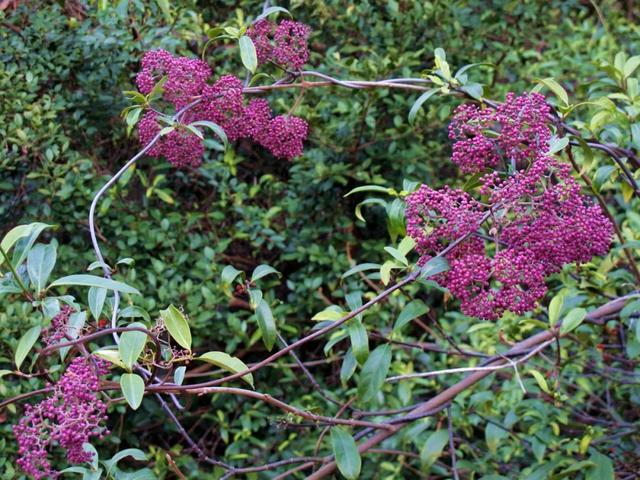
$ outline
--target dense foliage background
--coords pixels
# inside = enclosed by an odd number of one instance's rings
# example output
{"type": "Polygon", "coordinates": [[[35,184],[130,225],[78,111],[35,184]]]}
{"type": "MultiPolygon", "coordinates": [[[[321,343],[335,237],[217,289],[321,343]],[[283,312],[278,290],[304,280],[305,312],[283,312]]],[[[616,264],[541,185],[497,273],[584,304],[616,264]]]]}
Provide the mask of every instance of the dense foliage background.
{"type": "MultiPolygon", "coordinates": [[[[311,124],[304,155],[291,162],[275,159],[246,142],[222,153],[211,140],[204,165],[196,171],[178,171],[162,160],[144,160],[113,188],[99,209],[100,236],[109,262],[130,256],[135,263],[121,266],[118,276],[145,294],[125,299],[155,314],[172,302],[188,313],[196,351],[223,350],[251,363],[266,356],[246,295],[234,296],[219,278],[226,264],[250,273],[259,264],[268,263],[283,274],[260,281],[282,335],[293,340],[314,326],[310,318],[329,304],[343,304],[348,291],[373,292],[357,275],[341,280],[342,274],[357,263],[387,261],[386,245],[397,245],[396,231],[390,239],[383,207],[364,206],[365,223],[355,218],[354,209],[367,195],[343,196],[353,188],[368,183],[401,189],[404,180],[429,184],[460,186],[466,181],[451,163],[447,127],[452,111],[464,99],[441,95],[427,103],[412,126],[406,119],[417,94],[380,89],[357,92],[333,88],[306,91],[297,113],[311,124]]],[[[210,27],[260,13],[263,1],[174,1],[163,11],[163,1],[18,2],[0,11],[0,236],[17,224],[38,221],[57,225],[39,240],[58,242],[57,276],[85,271],[94,258],[89,241],[87,214],[94,193],[140,146],[118,114],[127,105],[122,90],[131,90],[142,53],[158,46],[187,56],[200,56],[210,27]]],[[[502,100],[506,92],[531,90],[537,78],[554,77],[569,93],[572,104],[619,95],[575,108],[569,119],[598,138],[637,151],[640,147],[638,93],[615,77],[616,56],[639,53],[638,11],[631,2],[535,1],[318,1],[285,4],[297,19],[313,27],[311,67],[341,78],[377,79],[418,75],[433,66],[433,49],[443,47],[452,66],[488,62],[494,67],[478,67],[468,74],[484,86],[484,97],[502,100]]],[[[533,362],[550,383],[545,393],[532,375],[525,375],[525,395],[510,370],[490,377],[457,398],[452,407],[462,478],[613,478],[635,478],[639,470],[640,338],[636,338],[633,310],[613,319],[606,326],[584,325],[563,347],[559,378],[552,378],[553,362],[533,362]]],[[[188,430],[212,456],[232,463],[254,465],[298,455],[313,455],[320,428],[304,425],[254,400],[219,395],[185,398],[187,409],[179,414],[188,430]]],[[[396,340],[435,342],[447,348],[446,336],[469,348],[491,354],[527,335],[545,321],[546,305],[524,318],[508,314],[497,322],[484,323],[459,313],[456,302],[437,289],[420,283],[395,296],[365,317],[369,333],[386,332],[406,303],[417,297],[430,306],[430,334],[411,324],[396,340]]],[[[102,458],[129,446],[150,453],[148,465],[159,478],[174,478],[178,469],[189,478],[220,478],[221,472],[197,462],[152,396],[135,413],[120,403],[110,412],[111,435],[96,445],[102,458]]],[[[610,255],[551,277],[549,298],[565,287],[583,306],[596,306],[638,288],[616,240],[610,255]]],[[[621,186],[620,171],[608,156],[586,147],[574,154],[615,217],[631,253],[639,260],[640,202],[621,186]]],[[[255,376],[258,389],[307,409],[335,416],[337,408],[317,393],[287,356],[255,376]]],[[[15,294],[0,296],[0,367],[11,369],[17,341],[29,327],[43,323],[40,312],[15,294]]],[[[316,361],[313,374],[332,395],[345,399],[355,394],[355,381],[341,382],[340,369],[349,341],[342,340],[324,352],[325,342],[313,342],[300,353],[304,361],[316,361]]],[[[385,385],[383,408],[400,408],[430,397],[460,376],[385,385]]],[[[362,478],[419,478],[420,458],[373,453],[364,457],[362,478]]],[[[437,353],[394,347],[393,373],[464,366],[459,360],[437,353]]],[[[11,427],[22,407],[13,405],[0,413],[0,478],[19,478],[11,427]]],[[[385,448],[419,453],[429,435],[447,416],[421,420],[395,437],[385,448]]],[[[242,68],[236,46],[220,42],[207,50],[207,60],[219,74],[242,68]]],[[[0,396],[10,397],[37,387],[41,381],[7,374],[0,381],[0,396]]],[[[295,99],[295,91],[269,96],[275,111],[286,112],[295,99]]],[[[440,479],[451,476],[445,453],[430,471],[440,479]]],[[[331,453],[326,438],[319,453],[331,453]]],[[[371,336],[371,349],[384,340],[371,336]]],[[[270,472],[248,478],[272,478],[270,472]]]]}

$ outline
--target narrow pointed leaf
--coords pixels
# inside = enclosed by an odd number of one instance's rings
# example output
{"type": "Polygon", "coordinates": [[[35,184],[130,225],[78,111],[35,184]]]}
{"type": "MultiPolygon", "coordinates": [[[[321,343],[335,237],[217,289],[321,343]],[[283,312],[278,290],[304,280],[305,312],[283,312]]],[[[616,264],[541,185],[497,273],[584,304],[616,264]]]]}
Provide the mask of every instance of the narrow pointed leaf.
{"type": "Polygon", "coordinates": [[[41,326],[36,326],[31,328],[23,335],[19,341],[16,349],[14,358],[17,370],[19,369],[23,362],[26,357],[40,336],[41,330],[41,326]]]}
{"type": "MultiPolygon", "coordinates": [[[[198,359],[217,366],[232,373],[236,373],[244,371],[248,369],[247,365],[238,358],[231,356],[224,352],[208,352],[196,358],[198,359]]],[[[241,377],[246,382],[254,388],[253,375],[249,373],[241,377]]]]}
{"type": "Polygon", "coordinates": [[[364,403],[370,402],[376,398],[384,383],[390,366],[392,353],[391,348],[389,344],[385,344],[377,347],[369,356],[362,369],[358,384],[358,395],[364,403]]]}
{"type": "Polygon", "coordinates": [[[259,328],[262,335],[263,342],[269,351],[272,349],[276,339],[276,327],[270,307],[263,299],[259,304],[256,310],[256,315],[259,328]]]}
{"type": "Polygon", "coordinates": [[[56,280],[49,285],[49,288],[56,286],[83,286],[105,288],[109,290],[115,290],[124,293],[135,294],[140,295],[140,292],[136,289],[124,283],[88,274],[77,274],[60,278],[56,280]]]}

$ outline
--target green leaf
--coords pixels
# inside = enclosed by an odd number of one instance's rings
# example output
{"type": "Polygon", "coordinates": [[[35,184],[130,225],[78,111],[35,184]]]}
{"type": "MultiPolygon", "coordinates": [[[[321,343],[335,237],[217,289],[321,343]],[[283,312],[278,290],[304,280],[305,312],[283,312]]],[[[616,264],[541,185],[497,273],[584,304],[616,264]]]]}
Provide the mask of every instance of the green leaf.
{"type": "Polygon", "coordinates": [[[394,325],[393,330],[395,332],[399,331],[403,326],[415,319],[425,314],[429,311],[429,307],[425,305],[423,301],[419,300],[413,300],[406,305],[398,317],[394,325]]]}
{"type": "Polygon", "coordinates": [[[443,450],[448,441],[449,437],[447,430],[441,429],[431,434],[420,451],[420,459],[424,469],[428,469],[435,463],[442,453],[443,450]]]}
{"type": "Polygon", "coordinates": [[[337,466],[341,474],[348,480],[354,480],[359,478],[361,467],[361,458],[356,444],[350,433],[345,429],[339,426],[331,427],[331,440],[332,448],[336,461],[337,466]]]}
{"type": "Polygon", "coordinates": [[[317,321],[336,321],[344,317],[346,313],[339,307],[335,305],[332,305],[319,312],[312,317],[312,320],[317,321]]]}
{"type": "Polygon", "coordinates": [[[87,274],[77,274],[60,278],[51,283],[48,288],[56,286],[74,286],[72,285],[83,286],[105,288],[109,290],[115,290],[124,293],[135,294],[140,295],[140,292],[136,289],[124,283],[105,278],[87,274]]]}
{"type": "Polygon", "coordinates": [[[139,375],[131,373],[121,375],[120,382],[121,389],[126,400],[133,410],[137,410],[141,404],[144,394],[144,380],[139,375]]]}
{"type": "Polygon", "coordinates": [[[391,362],[392,351],[389,344],[385,344],[377,347],[369,356],[362,369],[358,384],[358,395],[363,403],[368,403],[375,399],[380,391],[385,381],[391,362]]]}
{"type": "Polygon", "coordinates": [[[342,384],[345,385],[355,372],[357,362],[353,354],[352,349],[349,349],[345,355],[342,364],[340,372],[340,379],[342,384]]]}
{"type": "Polygon", "coordinates": [[[399,268],[395,263],[390,261],[386,261],[380,267],[380,277],[382,282],[385,286],[389,284],[390,280],[391,274],[392,269],[396,269],[399,268]]]}
{"type": "Polygon", "coordinates": [[[257,321],[262,337],[263,342],[268,350],[271,351],[275,343],[276,337],[276,327],[270,307],[263,299],[259,304],[256,310],[257,321]]]}
{"type": "Polygon", "coordinates": [[[574,308],[565,316],[562,322],[560,329],[560,334],[565,334],[575,329],[582,323],[586,316],[587,311],[583,308],[574,308]]]}
{"type": "Polygon", "coordinates": [[[167,329],[172,337],[179,345],[188,350],[191,350],[192,338],[190,328],[186,318],[182,312],[173,305],[169,305],[167,309],[159,311],[162,318],[167,329]]]}
{"type": "Polygon", "coordinates": [[[360,272],[371,270],[377,270],[380,268],[380,264],[372,263],[362,263],[364,264],[357,265],[353,267],[343,274],[341,278],[343,279],[360,272]]]}
{"type": "Polygon", "coordinates": [[[222,272],[221,277],[222,282],[231,285],[234,281],[239,275],[244,275],[244,272],[241,271],[230,265],[226,265],[222,272]]]}
{"type": "Polygon", "coordinates": [[[635,70],[640,66],[640,56],[632,56],[626,61],[624,66],[623,69],[624,78],[627,78],[632,75],[635,70]]]}
{"type": "Polygon", "coordinates": [[[272,14],[277,12],[281,12],[284,13],[290,17],[292,17],[291,13],[286,9],[282,7],[274,6],[265,9],[256,19],[253,23],[255,23],[262,19],[263,19],[272,14]]]}
{"type": "Polygon", "coordinates": [[[401,263],[406,266],[408,266],[408,261],[405,255],[403,254],[398,250],[392,247],[387,246],[383,248],[387,252],[395,259],[401,263]]]}
{"type": "Polygon", "coordinates": [[[546,78],[537,80],[538,83],[546,86],[563,102],[565,106],[569,106],[569,99],[566,91],[557,81],[550,77],[546,78]]]}
{"type": "Polygon", "coordinates": [[[446,271],[450,268],[447,260],[443,257],[433,257],[423,266],[421,267],[421,271],[420,278],[423,279],[433,276],[446,271]]]}
{"type": "Polygon", "coordinates": [[[389,194],[395,193],[395,191],[391,188],[375,185],[365,185],[363,186],[357,187],[349,191],[349,192],[343,196],[347,197],[353,194],[363,192],[379,192],[389,194]]]}
{"type": "Polygon", "coordinates": [[[592,449],[592,453],[589,460],[595,464],[595,466],[590,468],[586,473],[586,480],[615,480],[616,477],[612,460],[606,456],[592,449]]]}
{"type": "Polygon", "coordinates": [[[454,78],[459,79],[459,77],[472,68],[474,68],[480,66],[488,66],[495,69],[496,65],[495,64],[488,62],[479,62],[481,63],[476,63],[468,64],[462,67],[455,73],[454,78]]]}
{"type": "Polygon", "coordinates": [[[203,126],[208,128],[214,132],[223,143],[225,147],[228,147],[228,138],[224,130],[217,124],[213,122],[204,120],[202,121],[196,121],[191,123],[190,126],[203,126]]]}
{"type": "Polygon", "coordinates": [[[596,190],[600,191],[602,187],[609,179],[612,173],[615,171],[616,167],[612,165],[605,165],[597,169],[593,179],[593,183],[596,190]]]}
{"type": "Polygon", "coordinates": [[[539,372],[535,370],[529,370],[528,373],[532,375],[535,379],[539,386],[541,390],[543,390],[545,393],[550,394],[550,390],[548,386],[547,382],[543,375],[539,372]]]}
{"type": "MultiPolygon", "coordinates": [[[[41,232],[45,229],[52,226],[47,224],[37,222],[26,225],[20,225],[13,228],[5,235],[0,243],[0,246],[4,252],[8,254],[10,249],[21,239],[30,237],[28,243],[33,244],[41,232]]],[[[5,259],[1,254],[0,257],[0,266],[2,265],[5,259]]],[[[24,257],[28,252],[28,248],[27,251],[20,255],[24,261],[24,257]]],[[[12,263],[14,266],[18,266],[22,261],[12,263]]]]}
{"type": "Polygon", "coordinates": [[[125,119],[127,126],[127,135],[129,135],[137,123],[141,114],[143,111],[143,107],[132,107],[127,113],[125,119]]]}
{"type": "Polygon", "coordinates": [[[557,138],[559,137],[552,137],[548,154],[554,154],[558,152],[563,150],[569,143],[569,138],[567,137],[557,138]]]}
{"type": "Polygon", "coordinates": [[[170,5],[169,0],[156,0],[156,2],[161,10],[165,18],[166,23],[171,24],[172,22],[172,17],[170,9],[170,5]]]}
{"type": "Polygon", "coordinates": [[[564,301],[564,295],[558,294],[553,298],[549,304],[548,310],[548,314],[549,322],[550,327],[554,327],[559,320],[564,301]]]}
{"type": "Polygon", "coordinates": [[[45,288],[48,279],[56,263],[56,249],[54,245],[50,245],[37,244],[28,252],[27,261],[27,269],[30,281],[36,292],[39,292],[45,288]]]}
{"type": "Polygon", "coordinates": [[[41,326],[36,326],[29,329],[20,339],[17,346],[14,357],[16,368],[19,369],[23,362],[26,357],[40,336],[41,330],[41,326]]]}
{"type": "Polygon", "coordinates": [[[274,268],[265,264],[263,264],[256,267],[253,272],[251,278],[251,282],[253,283],[258,280],[268,275],[273,274],[278,275],[276,276],[281,277],[281,274],[274,268]]]}
{"type": "Polygon", "coordinates": [[[241,59],[243,64],[252,74],[256,71],[258,64],[256,49],[254,44],[251,38],[246,35],[242,35],[239,40],[239,43],[241,59]]]}
{"type": "Polygon", "coordinates": [[[121,368],[126,369],[126,366],[120,357],[119,351],[113,348],[103,348],[91,353],[121,368]]]}
{"type": "Polygon", "coordinates": [[[14,249],[12,261],[13,266],[17,267],[25,261],[30,250],[43,230],[49,227],[49,225],[41,223],[30,224],[32,227],[27,236],[20,238],[16,243],[14,249]]]}
{"type": "Polygon", "coordinates": [[[147,311],[140,307],[136,306],[129,306],[119,311],[118,318],[142,318],[148,322],[151,322],[150,316],[147,311]]]}
{"type": "Polygon", "coordinates": [[[440,90],[436,88],[433,88],[426,91],[419,96],[412,106],[408,115],[408,120],[411,125],[413,125],[418,112],[424,103],[430,99],[433,95],[440,90]]]}
{"type": "Polygon", "coordinates": [[[415,240],[411,237],[407,236],[402,240],[398,246],[398,250],[402,255],[406,255],[414,248],[416,244],[415,240]]]}
{"type": "Polygon", "coordinates": [[[103,310],[108,290],[103,288],[91,287],[88,293],[88,304],[92,315],[96,321],[99,320],[103,310]]]}
{"type": "MultiPolygon", "coordinates": [[[[127,331],[121,334],[119,348],[120,357],[129,371],[136,362],[142,352],[143,351],[148,338],[146,333],[139,331],[127,331]]],[[[142,323],[132,323],[127,327],[133,327],[146,328],[142,323]]]]}
{"type": "MultiPolygon", "coordinates": [[[[248,369],[247,365],[241,360],[236,357],[231,356],[224,352],[215,351],[217,352],[208,352],[196,358],[197,360],[201,360],[219,367],[234,374],[244,371],[248,369]]],[[[253,375],[249,373],[240,377],[252,387],[254,387],[253,375]]]]}
{"type": "Polygon", "coordinates": [[[182,385],[183,383],[186,371],[186,367],[185,366],[181,366],[177,368],[176,368],[174,372],[174,383],[177,385],[182,385]]]}
{"type": "Polygon", "coordinates": [[[497,449],[500,443],[500,441],[508,437],[509,433],[502,429],[493,423],[488,422],[485,429],[485,438],[487,445],[490,452],[495,455],[497,453],[497,449]]]}
{"type": "Polygon", "coordinates": [[[388,202],[378,198],[368,198],[356,205],[355,210],[355,217],[365,223],[366,221],[362,214],[362,207],[369,205],[379,205],[387,209],[388,202]]]}
{"type": "Polygon", "coordinates": [[[113,271],[112,270],[106,263],[99,261],[94,261],[87,267],[87,271],[91,271],[98,268],[105,269],[109,272],[113,271]]]}
{"type": "Polygon", "coordinates": [[[387,209],[387,227],[391,238],[395,243],[397,236],[406,236],[405,219],[405,212],[404,210],[405,206],[404,202],[397,198],[395,198],[391,203],[387,204],[386,211],[387,209]]]}
{"type": "Polygon", "coordinates": [[[146,455],[143,451],[134,448],[130,448],[121,451],[117,453],[110,459],[102,462],[107,469],[107,475],[114,468],[119,461],[127,457],[131,457],[137,461],[147,461],[146,455]]]}
{"type": "Polygon", "coordinates": [[[262,300],[263,298],[263,293],[261,290],[257,289],[249,289],[248,292],[249,293],[250,305],[253,310],[255,310],[262,300]]]}
{"type": "Polygon", "coordinates": [[[358,363],[362,365],[367,360],[369,353],[369,346],[367,329],[359,318],[353,318],[350,322],[348,328],[353,353],[358,363]]]}

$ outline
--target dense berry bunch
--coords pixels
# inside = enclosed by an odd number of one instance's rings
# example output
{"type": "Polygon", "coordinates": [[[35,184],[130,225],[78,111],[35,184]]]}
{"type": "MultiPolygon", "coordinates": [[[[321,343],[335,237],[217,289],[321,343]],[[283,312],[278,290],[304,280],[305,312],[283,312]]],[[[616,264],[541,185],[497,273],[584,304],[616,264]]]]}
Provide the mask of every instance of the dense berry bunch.
{"type": "MultiPolygon", "coordinates": [[[[162,49],[145,53],[136,81],[141,93],[148,94],[159,81],[164,78],[162,98],[178,111],[196,101],[182,116],[169,133],[160,134],[167,124],[161,123],[159,114],[150,108],[143,116],[138,125],[141,143],[146,146],[153,143],[147,152],[149,156],[166,158],[170,163],[178,168],[197,167],[201,164],[205,149],[202,139],[187,128],[187,124],[199,121],[213,122],[221,127],[231,142],[245,138],[255,141],[264,147],[277,157],[291,159],[302,154],[302,145],[307,136],[308,126],[304,120],[291,116],[278,116],[273,118],[268,102],[261,99],[253,99],[246,104],[241,80],[231,75],[224,75],[211,85],[206,82],[211,74],[209,67],[199,60],[173,56],[162,49]]],[[[282,22],[275,30],[282,48],[273,48],[271,55],[292,56],[299,44],[299,33],[306,29],[294,22],[282,22]]]]}
{"type": "MultiPolygon", "coordinates": [[[[407,232],[416,242],[416,247],[419,252],[424,253],[441,251],[458,238],[468,235],[479,228],[483,214],[481,205],[467,193],[460,190],[455,190],[446,186],[440,190],[434,190],[423,184],[419,189],[407,198],[406,216],[407,220],[407,232]]],[[[472,238],[466,240],[457,248],[452,251],[450,255],[457,256],[462,252],[478,253],[478,241],[472,238]]],[[[421,260],[425,261],[426,257],[421,260]]]]}
{"type": "Polygon", "coordinates": [[[481,178],[480,193],[488,199],[488,203],[478,203],[468,193],[446,187],[438,191],[422,186],[407,198],[407,232],[415,241],[422,263],[457,239],[468,236],[464,241],[447,255],[450,265],[450,270],[436,278],[461,300],[461,310],[468,315],[494,320],[507,311],[522,314],[534,308],[537,302],[546,292],[545,276],[559,271],[565,264],[588,261],[595,255],[606,254],[611,240],[612,225],[599,208],[580,192],[580,187],[570,174],[570,167],[547,155],[550,133],[544,121],[550,109],[539,94],[527,94],[519,97],[509,94],[505,103],[494,110],[466,106],[458,107],[449,134],[455,140],[452,159],[465,172],[478,172],[490,167],[498,168],[501,163],[513,168],[488,172],[481,178]],[[485,214],[489,224],[484,235],[477,233],[485,214]]]}
{"type": "Polygon", "coordinates": [[[14,428],[14,433],[18,442],[20,458],[17,462],[23,471],[37,480],[47,478],[56,478],[59,474],[53,470],[47,458],[48,451],[57,446],[66,450],[68,461],[74,464],[92,461],[92,454],[83,449],[83,445],[93,437],[101,438],[108,432],[101,425],[106,418],[106,404],[98,399],[99,376],[105,374],[107,370],[104,361],[90,358],[78,357],[72,362],[58,382],[54,385],[52,394],[38,404],[25,406],[25,414],[14,428]]]}
{"type": "Polygon", "coordinates": [[[489,108],[480,109],[477,105],[462,105],[456,109],[453,119],[449,127],[449,136],[454,142],[452,160],[464,173],[473,173],[480,172],[487,168],[496,168],[502,164],[504,171],[508,165],[514,169],[523,167],[525,163],[534,159],[540,154],[547,152],[550,135],[546,122],[550,109],[543,96],[537,93],[525,94],[518,97],[509,92],[504,102],[495,109],[489,108]]]}
{"type": "Polygon", "coordinates": [[[265,20],[260,20],[248,29],[247,34],[252,40],[256,48],[257,57],[260,65],[270,61],[289,69],[299,70],[309,59],[308,40],[312,30],[305,24],[289,20],[284,20],[278,24],[265,20]]]}
{"type": "Polygon", "coordinates": [[[201,94],[207,80],[212,74],[210,67],[202,60],[184,57],[175,57],[165,50],[160,49],[146,52],[143,57],[141,71],[137,74],[136,83],[141,93],[149,94],[157,83],[164,79],[163,88],[163,95],[166,100],[174,104],[175,108],[181,108],[189,103],[192,98],[201,94]]]}
{"type": "Polygon", "coordinates": [[[300,118],[286,115],[281,115],[271,119],[267,126],[260,135],[259,142],[276,156],[284,158],[293,158],[302,154],[303,148],[303,142],[307,135],[308,127],[307,122],[300,118]]]}

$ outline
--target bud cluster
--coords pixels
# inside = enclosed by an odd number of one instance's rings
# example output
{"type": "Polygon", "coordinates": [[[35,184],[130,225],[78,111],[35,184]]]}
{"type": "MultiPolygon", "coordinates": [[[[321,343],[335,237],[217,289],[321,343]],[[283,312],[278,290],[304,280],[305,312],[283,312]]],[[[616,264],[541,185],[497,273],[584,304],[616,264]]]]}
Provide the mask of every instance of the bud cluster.
{"type": "Polygon", "coordinates": [[[509,94],[503,104],[494,109],[480,109],[475,106],[463,105],[457,109],[450,127],[450,137],[455,140],[452,159],[464,172],[485,173],[480,178],[482,203],[463,191],[446,187],[437,191],[424,185],[407,197],[407,232],[415,241],[423,263],[458,238],[469,237],[446,256],[451,266],[447,272],[438,276],[438,281],[460,300],[463,313],[485,319],[497,319],[506,311],[522,314],[536,307],[536,303],[546,292],[545,277],[561,270],[565,264],[587,262],[595,255],[603,255],[608,251],[613,231],[611,223],[598,206],[580,192],[580,187],[571,175],[569,165],[561,163],[549,155],[550,132],[546,122],[549,107],[540,94],[525,94],[519,97],[509,94]],[[485,234],[478,233],[486,217],[488,225],[485,234]]]}
{"type": "MultiPolygon", "coordinates": [[[[230,141],[234,142],[244,138],[254,141],[279,158],[291,159],[302,154],[303,143],[309,133],[306,120],[290,115],[273,116],[267,101],[262,99],[245,100],[243,84],[240,79],[232,75],[223,75],[211,85],[207,83],[213,72],[207,63],[201,60],[175,56],[164,50],[154,50],[146,53],[143,58],[141,71],[137,74],[136,83],[141,93],[148,95],[162,81],[162,99],[178,111],[198,99],[198,104],[188,110],[170,132],[161,136],[147,152],[150,156],[157,157],[163,156],[177,168],[197,167],[201,164],[205,149],[202,139],[185,126],[191,123],[201,121],[213,122],[222,128],[230,141]]],[[[271,61],[287,67],[299,69],[308,59],[307,39],[311,28],[300,23],[286,20],[277,24],[261,19],[246,32],[253,39],[260,63],[271,61]]],[[[148,109],[138,124],[141,143],[147,147],[166,125],[162,123],[160,115],[154,109],[148,109]]]]}
{"type": "Polygon", "coordinates": [[[58,472],[54,471],[47,457],[49,451],[57,446],[66,450],[67,460],[71,463],[77,464],[92,461],[92,454],[84,450],[83,445],[93,437],[101,438],[108,433],[102,424],[106,418],[106,404],[98,398],[99,384],[99,376],[107,372],[106,363],[99,359],[80,357],[74,359],[58,382],[54,385],[52,394],[38,404],[25,406],[24,416],[13,428],[18,444],[20,457],[17,462],[21,469],[36,480],[53,478],[57,478],[58,472]]]}

